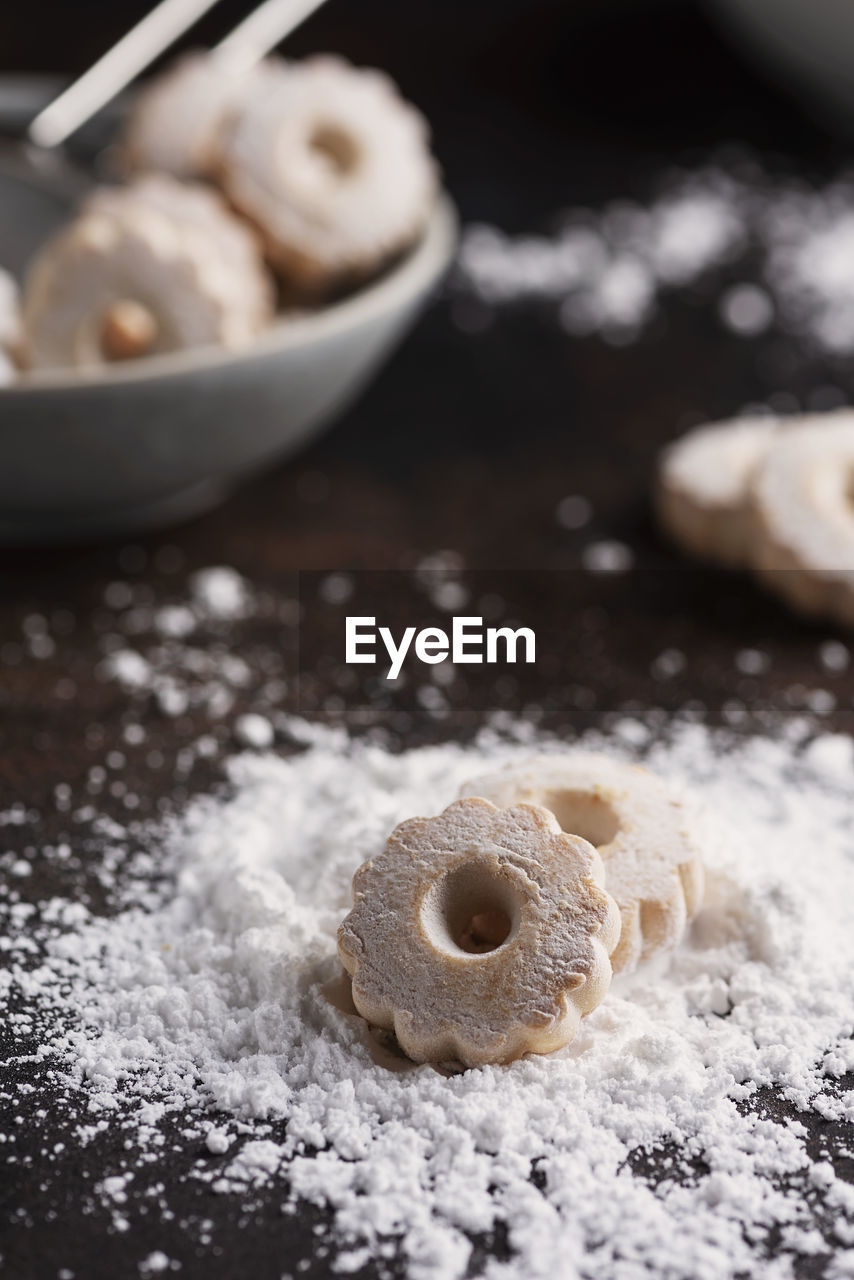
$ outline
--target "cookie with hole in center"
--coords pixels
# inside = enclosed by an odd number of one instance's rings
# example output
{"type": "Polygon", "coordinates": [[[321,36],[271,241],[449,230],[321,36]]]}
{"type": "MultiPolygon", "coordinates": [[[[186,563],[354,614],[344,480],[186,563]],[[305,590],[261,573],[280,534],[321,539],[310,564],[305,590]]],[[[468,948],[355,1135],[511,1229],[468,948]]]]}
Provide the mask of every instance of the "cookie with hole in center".
{"type": "Polygon", "coordinates": [[[273,287],[254,236],[209,188],[151,174],[123,187],[98,188],[88,197],[77,217],[39,252],[27,275],[22,304],[22,344],[25,363],[32,368],[91,368],[203,346],[221,345],[235,350],[248,344],[272,321],[273,287]]]}
{"type": "Polygon", "coordinates": [[[218,178],[231,203],[259,232],[272,265],[280,271],[284,284],[305,295],[321,297],[367,278],[417,241],[429,218],[437,193],[437,169],[428,144],[428,128],[423,116],[400,96],[393,82],[382,71],[356,68],[336,57],[319,56],[301,62],[270,65],[252,83],[223,129],[218,145],[218,178]]]}
{"type": "Polygon", "coordinates": [[[802,613],[832,619],[847,627],[854,627],[854,411],[845,409],[801,419],[778,438],[773,449],[764,458],[752,478],[750,496],[754,527],[752,562],[755,573],[773,591],[802,613]]]}
{"type": "Polygon", "coordinates": [[[633,970],[639,961],[676,945],[703,898],[704,874],[699,845],[683,803],[649,770],[596,753],[575,752],[538,757],[488,776],[476,778],[461,788],[464,796],[482,796],[500,806],[513,806],[526,803],[542,805],[553,814],[562,830],[583,837],[597,848],[605,867],[605,884],[621,910],[621,935],[611,960],[614,972],[633,970]]]}
{"type": "Polygon", "coordinates": [[[659,522],[671,537],[687,551],[700,557],[732,567],[741,567],[749,562],[754,531],[749,495],[753,472],[774,444],[781,425],[776,418],[765,416],[707,424],[688,432],[665,450],[659,464],[655,501],[659,522]]]}
{"type": "Polygon", "coordinates": [[[611,981],[610,955],[619,937],[619,908],[604,889],[601,858],[587,841],[562,833],[555,818],[543,808],[527,805],[500,809],[485,799],[459,799],[435,818],[412,818],[394,829],[383,853],[360,866],[353,880],[354,906],[339,928],[338,949],[342,963],[352,977],[353,1000],[360,1014],[372,1025],[394,1032],[403,1051],[416,1062],[458,1062],[468,1067],[510,1062],[526,1053],[550,1053],[571,1041],[582,1018],[602,1002],[611,981]]]}

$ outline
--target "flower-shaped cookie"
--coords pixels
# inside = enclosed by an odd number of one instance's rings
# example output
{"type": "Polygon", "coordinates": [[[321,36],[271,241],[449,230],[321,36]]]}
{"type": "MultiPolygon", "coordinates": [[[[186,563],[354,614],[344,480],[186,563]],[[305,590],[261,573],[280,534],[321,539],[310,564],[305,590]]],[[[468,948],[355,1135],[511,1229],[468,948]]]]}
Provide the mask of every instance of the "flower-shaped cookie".
{"type": "Polygon", "coordinates": [[[740,567],[750,563],[754,534],[749,497],[751,477],[765,455],[773,449],[781,428],[778,419],[758,416],[704,425],[686,434],[666,449],[660,462],[656,498],[659,519],[665,529],[686,551],[729,566],[740,567]]]}
{"type": "Polygon", "coordinates": [[[649,770],[595,753],[575,752],[562,756],[542,756],[490,776],[475,779],[462,787],[463,796],[482,796],[499,805],[539,804],[553,812],[562,830],[581,835],[597,847],[605,866],[608,888],[619,905],[622,919],[621,935],[611,960],[615,972],[633,969],[640,959],[676,945],[684,933],[686,922],[698,911],[704,891],[704,874],[700,850],[682,802],[649,770]]]}
{"type": "Polygon", "coordinates": [[[416,241],[427,222],[436,197],[438,172],[429,148],[427,123],[417,110],[401,98],[394,83],[381,72],[353,67],[339,58],[319,56],[294,64],[271,64],[257,75],[218,137],[219,180],[233,206],[260,231],[270,262],[280,270],[286,283],[316,297],[369,276],[416,241]]]}
{"type": "Polygon", "coordinates": [[[619,936],[619,909],[604,889],[604,869],[596,850],[583,839],[562,833],[554,816],[533,804],[501,809],[481,797],[457,801],[435,818],[413,818],[394,829],[382,854],[362,865],[353,877],[354,907],[339,928],[338,952],[353,981],[353,1000],[360,1013],[373,1025],[394,1031],[403,1050],[417,1062],[458,1061],[469,1067],[510,1061],[528,1052],[548,1053],[570,1042],[582,1018],[603,1000],[612,979],[609,958],[619,936]]]}
{"type": "Polygon", "coordinates": [[[254,236],[215,193],[200,184],[185,184],[164,175],[149,175],[122,187],[95,189],[73,222],[42,249],[28,271],[23,300],[23,340],[25,363],[34,368],[89,367],[212,344],[237,349],[249,343],[270,323],[274,292],[254,236]]]}
{"type": "Polygon", "coordinates": [[[752,480],[751,497],[754,520],[753,566],[757,573],[768,586],[801,612],[833,619],[845,626],[854,626],[854,416],[850,408],[819,416],[803,418],[782,433],[774,449],[763,459],[752,480]]]}

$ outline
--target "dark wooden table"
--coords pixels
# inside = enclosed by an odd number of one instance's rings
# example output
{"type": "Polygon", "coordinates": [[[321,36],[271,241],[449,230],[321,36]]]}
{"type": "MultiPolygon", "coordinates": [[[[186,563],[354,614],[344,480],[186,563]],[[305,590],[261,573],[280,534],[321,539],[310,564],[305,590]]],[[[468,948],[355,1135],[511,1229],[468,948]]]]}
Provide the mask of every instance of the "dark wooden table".
{"type": "MultiPolygon", "coordinates": [[[[625,707],[701,708],[714,721],[741,703],[748,721],[769,724],[821,686],[838,698],[827,724],[850,732],[854,726],[854,673],[824,671],[817,652],[833,630],[796,620],[739,574],[708,574],[681,560],[653,530],[647,492],[657,449],[685,425],[785,390],[802,402],[828,382],[851,394],[854,373],[816,360],[779,336],[743,341],[725,332],[700,294],[672,296],[648,334],[628,348],[565,338],[548,309],[529,308],[499,316],[482,333],[465,334],[455,325],[455,296],[447,290],[361,402],[308,452],[236,494],[223,508],[191,525],[133,543],[4,554],[0,576],[0,810],[21,802],[27,822],[3,828],[0,847],[31,859],[34,873],[15,887],[25,901],[67,895],[109,912],[112,897],[98,880],[99,842],[68,821],[68,809],[92,794],[92,770],[117,750],[124,760],[97,789],[97,807],[125,824],[180,806],[194,791],[222,785],[220,758],[235,745],[234,722],[240,711],[292,712],[382,727],[397,744],[468,733],[497,705],[555,728],[579,728],[625,707]],[[444,690],[448,714],[434,715],[408,686],[395,694],[374,679],[356,681],[339,667],[342,607],[324,599],[323,580],[330,570],[351,572],[355,592],[346,611],[378,613],[389,624],[434,619],[411,573],[423,556],[445,548],[458,553],[473,600],[501,598],[504,616],[536,629],[541,646],[537,667],[466,675],[444,690]],[[191,571],[210,564],[231,564],[250,580],[259,602],[244,622],[203,626],[197,643],[209,656],[236,653],[249,663],[250,678],[220,715],[197,689],[183,714],[166,716],[145,690],[133,696],[103,677],[103,657],[122,637],[122,582],[141,607],[185,600],[191,571]],[[582,548],[600,537],[630,544],[636,567],[622,576],[596,577],[579,570],[582,548]],[[561,528],[554,511],[566,494],[583,494],[593,504],[592,522],[574,533],[561,528]],[[671,680],[655,679],[654,659],[670,647],[685,654],[684,669],[671,680]],[[203,733],[216,738],[217,755],[189,762],[182,751],[203,733]],[[735,655],[754,647],[769,657],[765,671],[744,674],[735,655]],[[64,841],[71,851],[63,863],[39,851],[64,841]],[[142,724],[144,745],[127,728],[142,724]]],[[[751,145],[769,164],[820,177],[844,162],[845,149],[749,72],[689,6],[437,3],[411,7],[370,0],[355,14],[334,4],[298,37],[297,51],[330,46],[389,66],[432,117],[447,179],[467,219],[482,218],[516,230],[540,227],[562,206],[620,195],[648,196],[667,164],[697,161],[731,139],[751,145]]],[[[44,1063],[0,1070],[0,1130],[16,1129],[19,1140],[0,1148],[0,1252],[11,1280],[52,1280],[66,1267],[82,1280],[119,1280],[156,1248],[183,1262],[182,1276],[275,1278],[305,1258],[308,1276],[326,1275],[326,1263],[312,1255],[316,1211],[283,1218],[278,1195],[250,1211],[183,1178],[198,1153],[177,1148],[132,1184],[127,1233],[114,1233],[89,1188],[120,1150],[122,1136],[108,1134],[85,1150],[52,1151],[72,1129],[44,1063]],[[216,1215],[215,1245],[206,1250],[180,1222],[216,1215]],[[164,1221],[145,1187],[166,1180],[174,1221],[164,1221]]],[[[94,24],[117,21],[90,1],[90,21],[75,35],[65,6],[49,39],[37,45],[35,20],[0,18],[0,48],[16,50],[22,68],[40,47],[54,68],[90,54],[94,24]]],[[[835,1126],[813,1123],[813,1140],[845,1169],[835,1126]]],[[[22,1048],[0,1024],[0,1063],[22,1048]]],[[[158,640],[143,624],[133,646],[151,650],[158,640]]],[[[501,1240],[485,1240],[478,1249],[502,1252],[501,1240]]]]}

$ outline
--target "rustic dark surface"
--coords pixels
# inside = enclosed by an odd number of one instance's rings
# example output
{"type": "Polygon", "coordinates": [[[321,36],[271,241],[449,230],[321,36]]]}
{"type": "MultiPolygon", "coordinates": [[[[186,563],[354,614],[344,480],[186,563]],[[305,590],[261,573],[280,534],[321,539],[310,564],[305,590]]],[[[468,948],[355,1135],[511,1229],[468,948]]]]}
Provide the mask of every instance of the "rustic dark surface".
{"type": "MultiPolygon", "coordinates": [[[[850,732],[854,723],[854,674],[822,671],[817,650],[833,629],[796,620],[739,574],[707,574],[686,564],[660,540],[651,521],[647,489],[657,448],[688,424],[785,390],[802,404],[827,383],[851,391],[852,374],[809,358],[787,339],[740,340],[725,332],[700,293],[671,298],[647,336],[623,350],[596,339],[569,342],[549,313],[530,309],[500,317],[480,334],[465,334],[454,324],[456,301],[444,294],[360,404],[304,455],[244,489],[220,510],[191,525],[132,544],[4,554],[0,576],[0,810],[19,800],[31,812],[25,824],[2,829],[0,847],[32,858],[34,875],[14,888],[24,900],[75,895],[109,911],[111,899],[98,882],[99,844],[71,823],[56,786],[69,786],[74,807],[88,797],[125,824],[179,805],[194,790],[222,784],[218,761],[180,756],[203,733],[228,750],[239,710],[294,711],[385,727],[399,743],[469,732],[496,704],[559,728],[584,726],[623,706],[700,707],[715,721],[738,701],[751,722],[803,707],[808,691],[823,686],[839,699],[827,723],[850,732]],[[358,683],[334,661],[343,612],[378,612],[391,626],[413,621],[425,605],[410,572],[420,558],[441,548],[461,554],[472,600],[502,600],[503,615],[535,628],[542,642],[537,668],[462,678],[444,690],[448,714],[430,714],[410,684],[391,695],[379,682],[358,683]],[[226,713],[215,717],[203,698],[177,717],[103,679],[100,665],[115,636],[128,636],[108,583],[129,583],[137,606],[183,600],[189,573],[210,564],[231,564],[247,577],[263,600],[253,617],[228,629],[211,625],[194,642],[208,654],[237,653],[249,662],[252,676],[226,713]],[[636,569],[619,577],[595,578],[578,570],[582,546],[601,537],[622,539],[635,551],[636,569]],[[562,530],[554,517],[557,502],[571,492],[590,498],[594,519],[576,534],[562,530]],[[323,600],[325,572],[359,569],[347,610],[323,600]],[[666,683],[652,678],[653,659],[668,647],[686,654],[685,671],[666,683]],[[749,647],[769,655],[768,669],[754,676],[739,671],[735,655],[749,647]],[[123,754],[102,785],[91,780],[112,749],[123,754]],[[144,728],[145,743],[128,742],[129,724],[144,728]],[[295,600],[304,608],[299,633],[290,621],[295,600]],[[39,851],[69,844],[64,861],[39,851]]],[[[441,3],[413,7],[371,0],[354,8],[342,0],[310,23],[294,44],[298,53],[328,46],[387,65],[432,118],[448,182],[465,215],[521,230],[543,225],[563,204],[650,193],[664,166],[692,162],[732,139],[752,146],[768,164],[807,174],[831,173],[845,157],[844,148],[742,65],[697,11],[687,6],[441,3]]],[[[182,1276],[273,1278],[307,1260],[307,1277],[328,1274],[313,1231],[324,1219],[312,1209],[295,1220],[281,1216],[279,1194],[246,1208],[182,1177],[200,1152],[177,1149],[136,1179],[126,1209],[131,1229],[117,1233],[91,1198],[91,1186],[120,1156],[121,1137],[56,1153],[71,1124],[39,1065],[0,1069],[0,1129],[19,1136],[0,1150],[0,1270],[15,1280],[53,1280],[64,1268],[87,1280],[135,1276],[139,1261],[156,1248],[183,1263],[182,1276]],[[215,1217],[212,1246],[199,1245],[192,1223],[215,1217]],[[173,1220],[143,1191],[162,1180],[173,1220]]],[[[50,30],[8,5],[0,19],[0,48],[16,69],[82,67],[134,8],[88,2],[50,8],[50,30]]],[[[812,1122],[812,1143],[847,1173],[838,1127],[812,1122]]],[[[479,1241],[477,1257],[503,1248],[501,1240],[479,1241]]],[[[825,1257],[804,1264],[803,1275],[820,1275],[825,1257]]],[[[203,31],[215,35],[234,4],[203,31]]],[[[780,1114],[780,1101],[764,1096],[760,1105],[780,1114]]],[[[654,1174],[655,1155],[639,1162],[654,1174]]]]}

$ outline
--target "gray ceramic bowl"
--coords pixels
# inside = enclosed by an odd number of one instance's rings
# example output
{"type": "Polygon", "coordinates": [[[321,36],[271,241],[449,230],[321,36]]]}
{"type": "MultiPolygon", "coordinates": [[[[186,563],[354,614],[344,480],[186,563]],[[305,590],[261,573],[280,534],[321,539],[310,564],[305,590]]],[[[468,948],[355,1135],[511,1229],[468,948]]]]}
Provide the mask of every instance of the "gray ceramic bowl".
{"type": "MultiPolygon", "coordinates": [[[[0,539],[7,544],[75,539],[155,528],[189,517],[215,505],[244,478],[291,454],[329,423],[358,394],[404,334],[449,263],[456,242],[456,218],[449,200],[442,198],[420,243],[386,275],[344,300],[300,319],[278,321],[262,339],[238,355],[211,348],[158,357],[95,374],[41,374],[0,390],[0,539]]],[[[0,223],[17,218],[8,191],[0,207],[0,223]]]]}

